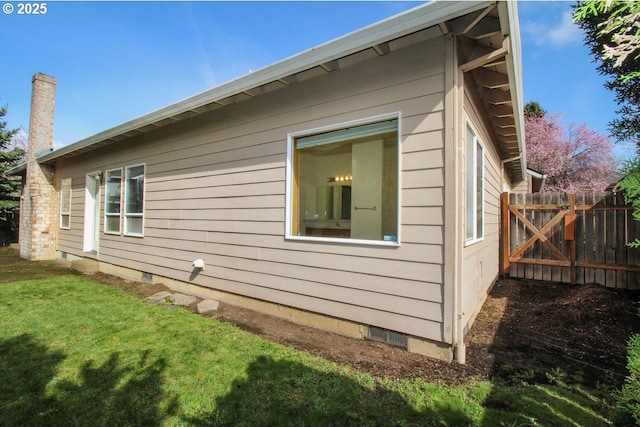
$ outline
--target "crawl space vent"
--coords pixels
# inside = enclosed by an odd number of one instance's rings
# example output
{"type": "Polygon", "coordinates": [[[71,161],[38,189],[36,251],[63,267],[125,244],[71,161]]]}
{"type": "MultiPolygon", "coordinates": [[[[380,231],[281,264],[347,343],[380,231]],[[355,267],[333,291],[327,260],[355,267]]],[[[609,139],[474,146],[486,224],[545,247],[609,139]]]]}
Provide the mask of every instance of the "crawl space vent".
{"type": "Polygon", "coordinates": [[[143,272],[141,276],[141,278],[142,282],[146,282],[149,283],[153,282],[153,275],[150,273],[143,272]]]}
{"type": "Polygon", "coordinates": [[[407,349],[408,347],[408,340],[406,335],[396,332],[373,326],[367,326],[367,337],[368,339],[385,343],[389,345],[400,347],[407,349]]]}

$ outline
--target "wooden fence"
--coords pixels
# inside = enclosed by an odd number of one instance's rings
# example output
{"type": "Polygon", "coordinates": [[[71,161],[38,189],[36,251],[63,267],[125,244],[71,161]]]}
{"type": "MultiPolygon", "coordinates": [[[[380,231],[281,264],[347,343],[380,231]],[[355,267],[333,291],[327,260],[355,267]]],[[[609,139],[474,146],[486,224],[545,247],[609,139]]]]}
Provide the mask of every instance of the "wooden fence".
{"type": "Polygon", "coordinates": [[[631,206],[625,204],[621,194],[605,193],[579,193],[575,194],[559,193],[503,193],[501,207],[502,228],[501,263],[502,273],[513,277],[572,283],[595,283],[613,288],[640,289],[640,249],[629,248],[627,243],[640,237],[640,222],[633,219],[631,206]]]}

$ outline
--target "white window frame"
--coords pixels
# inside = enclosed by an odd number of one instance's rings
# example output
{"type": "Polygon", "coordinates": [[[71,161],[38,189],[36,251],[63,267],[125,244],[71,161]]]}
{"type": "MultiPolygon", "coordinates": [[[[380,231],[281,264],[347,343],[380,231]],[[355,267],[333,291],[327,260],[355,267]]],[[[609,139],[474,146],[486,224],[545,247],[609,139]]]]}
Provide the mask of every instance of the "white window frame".
{"type": "Polygon", "coordinates": [[[286,199],[285,220],[285,239],[297,241],[317,241],[352,245],[390,246],[395,247],[401,246],[401,179],[402,175],[401,160],[402,155],[401,144],[401,112],[395,112],[387,114],[325,126],[289,133],[287,137],[286,189],[285,194],[286,199]],[[316,236],[301,236],[293,234],[293,216],[299,214],[293,211],[295,193],[294,188],[294,159],[296,148],[295,143],[297,139],[306,136],[340,130],[355,126],[370,124],[386,120],[397,120],[397,163],[397,204],[396,209],[397,221],[396,225],[397,235],[395,241],[324,237],[316,236]]]}
{"type": "Polygon", "coordinates": [[[72,178],[61,179],[60,202],[60,214],[59,227],[62,229],[70,229],[71,211],[72,184],[72,178]],[[65,191],[68,191],[67,200],[67,210],[65,210],[64,195],[65,191]],[[63,220],[66,216],[66,226],[63,220]]]}
{"type": "Polygon", "coordinates": [[[470,245],[484,240],[485,218],[484,188],[485,174],[485,147],[477,132],[470,122],[467,122],[465,129],[465,148],[467,159],[465,166],[466,177],[465,184],[465,189],[466,193],[465,200],[465,207],[466,211],[465,216],[465,231],[466,245],[470,245]],[[481,204],[480,210],[481,218],[481,230],[478,230],[478,203],[481,204]],[[480,168],[481,176],[480,182],[478,184],[478,168],[480,168]],[[478,148],[481,152],[480,164],[478,164],[478,148]],[[469,235],[469,226],[472,226],[471,235],[469,235]],[[469,141],[469,130],[473,135],[469,141]],[[471,215],[471,225],[469,222],[471,215]]]}
{"type": "Polygon", "coordinates": [[[116,168],[105,171],[104,180],[105,189],[104,212],[104,233],[112,235],[118,235],[122,234],[123,222],[122,215],[123,217],[123,208],[122,210],[123,203],[124,187],[123,183],[124,173],[123,168],[116,168]],[[109,173],[115,172],[120,171],[120,193],[119,204],[120,206],[119,213],[116,214],[107,212],[108,202],[107,198],[108,198],[109,193],[108,189],[109,181],[108,177],[109,173]],[[117,231],[108,230],[108,217],[119,217],[119,226],[117,231]]]}
{"type": "Polygon", "coordinates": [[[144,237],[144,211],[146,188],[146,164],[142,163],[142,164],[129,165],[124,168],[123,180],[124,186],[124,196],[121,202],[125,208],[122,209],[123,213],[124,223],[123,227],[125,236],[144,237]],[[143,176],[144,178],[142,190],[142,212],[140,213],[127,211],[127,201],[129,188],[128,184],[127,173],[130,169],[134,168],[143,166],[143,176]],[[141,218],[141,232],[131,232],[129,229],[129,218],[141,218]]]}

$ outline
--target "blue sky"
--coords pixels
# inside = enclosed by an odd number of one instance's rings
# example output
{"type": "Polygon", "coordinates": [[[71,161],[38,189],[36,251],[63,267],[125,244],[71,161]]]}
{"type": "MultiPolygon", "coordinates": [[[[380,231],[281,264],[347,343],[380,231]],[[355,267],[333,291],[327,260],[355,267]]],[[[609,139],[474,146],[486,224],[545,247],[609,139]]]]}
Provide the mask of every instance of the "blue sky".
{"type": "MultiPolygon", "coordinates": [[[[90,2],[72,1],[68,2],[47,2],[47,13],[39,16],[17,15],[17,2],[10,2],[14,7],[13,14],[0,13],[0,53],[3,63],[0,73],[0,104],[10,106],[6,118],[10,128],[28,128],[31,78],[37,71],[57,77],[57,88],[54,139],[56,146],[69,144],[237,77],[418,5],[420,2],[346,1],[304,2],[90,2]]],[[[570,20],[571,1],[518,1],[522,43],[523,77],[525,102],[536,101],[547,111],[562,114],[566,123],[585,123],[592,129],[607,134],[607,124],[615,115],[616,104],[612,93],[603,88],[604,78],[597,74],[589,52],[584,46],[581,32],[570,20]]],[[[615,151],[619,158],[630,152],[629,147],[617,146],[615,151]]]]}

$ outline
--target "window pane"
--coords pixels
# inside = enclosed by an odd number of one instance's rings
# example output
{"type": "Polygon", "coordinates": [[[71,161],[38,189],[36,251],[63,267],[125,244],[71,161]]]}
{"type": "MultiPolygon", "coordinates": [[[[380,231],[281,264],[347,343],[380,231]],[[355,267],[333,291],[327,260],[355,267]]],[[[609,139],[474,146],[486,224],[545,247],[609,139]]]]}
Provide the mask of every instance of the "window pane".
{"type": "Polygon", "coordinates": [[[69,228],[70,226],[71,195],[71,178],[61,180],[60,203],[60,228],[69,228]]]}
{"type": "Polygon", "coordinates": [[[119,214],[121,211],[121,177],[122,173],[121,170],[114,170],[112,171],[107,171],[106,176],[106,197],[105,210],[107,214],[119,214]]]}
{"type": "Polygon", "coordinates": [[[71,189],[69,183],[64,183],[68,185],[63,185],[62,191],[61,194],[61,212],[65,213],[69,213],[70,211],[70,203],[71,189]]]}
{"type": "Polygon", "coordinates": [[[466,185],[465,189],[466,213],[466,239],[471,240],[475,238],[475,219],[476,199],[475,178],[475,163],[474,150],[476,143],[475,135],[472,129],[467,125],[466,142],[466,185]]]}
{"type": "Polygon", "coordinates": [[[296,140],[295,170],[297,187],[294,204],[298,211],[293,213],[298,218],[292,233],[302,236],[307,236],[397,241],[398,205],[398,122],[394,119],[302,137],[296,140]]]}
{"type": "Polygon", "coordinates": [[[143,222],[142,217],[127,217],[126,220],[126,230],[127,234],[142,234],[143,230],[142,225],[143,222]]]}
{"type": "Polygon", "coordinates": [[[484,174],[483,155],[483,148],[480,143],[476,143],[476,217],[476,238],[483,238],[483,178],[484,174]]]}
{"type": "Polygon", "coordinates": [[[69,194],[68,190],[63,187],[61,193],[61,197],[60,208],[61,212],[68,212],[68,208],[69,194]]]}
{"type": "Polygon", "coordinates": [[[119,215],[117,216],[107,216],[105,220],[105,230],[106,232],[115,233],[120,233],[120,217],[119,215]]]}
{"type": "Polygon", "coordinates": [[[144,165],[127,168],[126,173],[126,200],[125,213],[142,213],[143,211],[144,172],[144,165]]]}
{"type": "Polygon", "coordinates": [[[143,164],[126,168],[125,175],[125,204],[124,213],[125,217],[124,222],[125,228],[124,230],[125,234],[129,234],[142,235],[143,229],[142,225],[143,221],[144,181],[145,168],[143,164]]]}
{"type": "Polygon", "coordinates": [[[467,241],[471,241],[483,238],[483,225],[484,209],[483,205],[484,177],[484,161],[483,146],[470,126],[468,124],[466,136],[466,185],[465,189],[466,211],[466,237],[467,241]]]}

